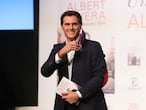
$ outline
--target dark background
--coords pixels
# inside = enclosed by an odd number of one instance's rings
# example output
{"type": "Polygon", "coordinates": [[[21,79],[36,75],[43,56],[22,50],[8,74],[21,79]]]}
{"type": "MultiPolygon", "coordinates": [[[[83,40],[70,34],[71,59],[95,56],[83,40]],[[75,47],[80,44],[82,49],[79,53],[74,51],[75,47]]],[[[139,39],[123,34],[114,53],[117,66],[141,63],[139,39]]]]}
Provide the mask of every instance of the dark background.
{"type": "Polygon", "coordinates": [[[16,106],[37,106],[38,104],[38,28],[39,4],[39,0],[34,0],[34,30],[0,30],[0,102],[3,106],[7,107],[16,106]]]}

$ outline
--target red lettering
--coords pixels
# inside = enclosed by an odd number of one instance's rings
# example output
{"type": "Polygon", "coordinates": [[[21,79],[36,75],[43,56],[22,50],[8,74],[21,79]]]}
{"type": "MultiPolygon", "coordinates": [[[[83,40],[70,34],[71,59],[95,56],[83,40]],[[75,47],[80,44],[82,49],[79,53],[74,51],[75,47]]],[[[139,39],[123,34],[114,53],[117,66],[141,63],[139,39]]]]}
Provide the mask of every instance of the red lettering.
{"type": "Polygon", "coordinates": [[[95,12],[90,13],[93,15],[91,15],[92,17],[92,21],[94,19],[95,20],[99,19],[98,18],[97,12],[93,11],[95,12]]]}
{"type": "Polygon", "coordinates": [[[104,4],[105,0],[101,0],[101,8],[104,9],[104,4]]]}
{"type": "Polygon", "coordinates": [[[69,3],[67,9],[69,10],[73,10],[73,8],[72,3],[69,3]]]}
{"type": "Polygon", "coordinates": [[[98,1],[93,1],[93,9],[98,9],[99,8],[98,5],[98,1]]]}
{"type": "Polygon", "coordinates": [[[90,13],[89,12],[85,12],[84,14],[83,12],[84,19],[88,21],[89,19],[90,21],[90,13]]]}
{"type": "MultiPolygon", "coordinates": [[[[85,21],[86,22],[91,23],[104,22],[105,20],[104,9],[103,11],[105,0],[89,0],[87,1],[73,2],[69,2],[67,8],[69,10],[76,10],[80,12],[82,16],[85,21]]],[[[133,22],[132,20],[131,22],[133,22]]]]}
{"type": "Polygon", "coordinates": [[[84,2],[86,1],[76,2],[69,2],[67,8],[68,10],[72,10],[85,11],[86,10],[87,11],[92,10],[103,9],[104,7],[105,0],[94,0],[92,1],[90,0],[88,1],[84,2]]]}
{"type": "Polygon", "coordinates": [[[131,28],[133,26],[137,26],[137,28],[139,28],[139,24],[135,15],[136,14],[132,14],[131,18],[128,25],[128,28],[131,28]]]}
{"type": "Polygon", "coordinates": [[[105,20],[105,16],[103,11],[102,10],[99,14],[99,19],[101,20],[105,20]]]}
{"type": "Polygon", "coordinates": [[[87,10],[92,10],[93,6],[92,2],[87,2],[87,10]]]}
{"type": "Polygon", "coordinates": [[[128,28],[132,28],[132,26],[136,26],[138,28],[146,28],[146,25],[144,21],[145,20],[143,15],[142,13],[139,17],[139,22],[135,14],[132,14],[130,21],[128,25],[128,28]]]}
{"type": "Polygon", "coordinates": [[[146,21],[146,17],[144,20],[144,17],[142,13],[141,16],[141,26],[142,28],[146,28],[146,24],[144,27],[144,21],[145,19],[146,21]]]}
{"type": "Polygon", "coordinates": [[[81,11],[86,10],[86,6],[85,2],[81,2],[80,5],[80,9],[81,11]]]}

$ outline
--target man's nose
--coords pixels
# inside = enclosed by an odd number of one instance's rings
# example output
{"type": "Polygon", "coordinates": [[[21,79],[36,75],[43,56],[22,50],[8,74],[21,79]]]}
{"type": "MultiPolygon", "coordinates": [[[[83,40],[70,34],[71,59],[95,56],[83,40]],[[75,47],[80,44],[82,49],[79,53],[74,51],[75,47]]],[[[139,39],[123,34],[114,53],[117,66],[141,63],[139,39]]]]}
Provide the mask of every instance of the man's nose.
{"type": "Polygon", "coordinates": [[[71,23],[69,26],[69,29],[73,29],[73,25],[71,23]]]}

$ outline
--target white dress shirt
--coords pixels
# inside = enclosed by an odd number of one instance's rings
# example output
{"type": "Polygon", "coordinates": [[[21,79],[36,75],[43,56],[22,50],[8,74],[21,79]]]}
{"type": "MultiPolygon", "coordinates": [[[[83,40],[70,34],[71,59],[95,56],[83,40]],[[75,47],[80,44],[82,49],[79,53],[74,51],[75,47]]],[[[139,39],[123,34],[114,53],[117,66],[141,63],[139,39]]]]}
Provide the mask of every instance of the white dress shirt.
{"type": "MultiPolygon", "coordinates": [[[[72,72],[72,65],[73,61],[72,63],[74,57],[75,51],[69,51],[71,52],[67,53],[68,63],[69,61],[68,70],[69,73],[68,74],[69,76],[70,81],[71,80],[72,72]]],[[[58,65],[62,59],[58,56],[58,52],[55,56],[55,61],[58,65]]],[[[82,97],[81,93],[77,90],[76,92],[81,99],[82,97]]]]}

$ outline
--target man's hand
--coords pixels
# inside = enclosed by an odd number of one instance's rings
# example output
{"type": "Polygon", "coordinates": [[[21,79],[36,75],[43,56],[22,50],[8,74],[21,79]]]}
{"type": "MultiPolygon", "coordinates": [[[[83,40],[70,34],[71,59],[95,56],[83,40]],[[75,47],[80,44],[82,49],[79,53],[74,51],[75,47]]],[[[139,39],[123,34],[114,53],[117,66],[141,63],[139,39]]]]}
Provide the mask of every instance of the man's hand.
{"type": "Polygon", "coordinates": [[[71,51],[78,51],[82,48],[81,44],[80,44],[75,41],[71,41],[69,42],[58,52],[58,56],[61,58],[66,54],[71,51]]]}
{"type": "Polygon", "coordinates": [[[70,90],[67,90],[67,92],[62,93],[62,99],[66,101],[71,104],[77,103],[79,99],[79,97],[77,93],[70,90]]]}

